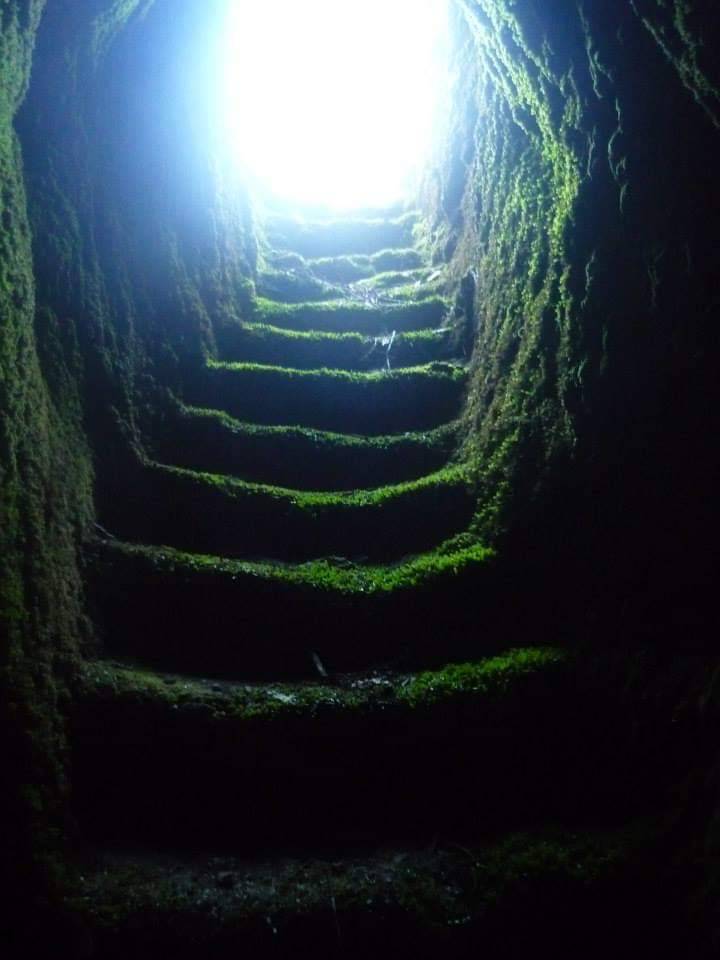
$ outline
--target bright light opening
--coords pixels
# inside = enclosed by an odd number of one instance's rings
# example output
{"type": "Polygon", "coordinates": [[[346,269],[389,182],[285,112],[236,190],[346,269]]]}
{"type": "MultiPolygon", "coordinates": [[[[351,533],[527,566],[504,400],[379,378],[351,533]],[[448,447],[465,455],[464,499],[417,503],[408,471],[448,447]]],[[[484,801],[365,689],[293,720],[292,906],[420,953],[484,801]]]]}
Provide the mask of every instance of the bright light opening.
{"type": "Polygon", "coordinates": [[[447,91],[447,0],[230,0],[223,42],[221,123],[234,160],[252,180],[271,196],[304,204],[346,208],[390,205],[411,195],[428,154],[447,91]]]}

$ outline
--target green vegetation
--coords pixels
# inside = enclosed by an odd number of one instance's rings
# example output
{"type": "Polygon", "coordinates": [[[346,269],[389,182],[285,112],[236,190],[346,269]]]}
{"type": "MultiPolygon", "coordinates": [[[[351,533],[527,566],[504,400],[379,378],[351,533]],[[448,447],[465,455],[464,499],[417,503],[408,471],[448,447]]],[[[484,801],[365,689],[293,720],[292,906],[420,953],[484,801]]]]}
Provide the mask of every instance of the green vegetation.
{"type": "Polygon", "coordinates": [[[191,403],[225,411],[240,419],[261,424],[294,425],[347,433],[378,435],[432,428],[456,418],[468,374],[461,366],[439,363],[379,372],[353,372],[342,370],[303,370],[246,363],[223,364],[210,363],[197,381],[185,391],[191,403]]]}
{"type": "Polygon", "coordinates": [[[200,408],[180,407],[162,417],[153,429],[152,446],[156,460],[286,487],[336,490],[359,489],[399,482],[435,472],[448,462],[457,444],[456,424],[452,423],[424,432],[362,437],[297,427],[265,426],[241,422],[220,411],[200,408]]]}
{"type": "Polygon", "coordinates": [[[371,302],[382,303],[423,301],[438,296],[443,296],[447,290],[447,281],[440,276],[431,281],[414,281],[412,277],[413,273],[425,273],[425,271],[415,271],[405,275],[398,273],[384,273],[364,281],[358,281],[350,286],[352,295],[366,298],[371,302]]]}
{"type": "Polygon", "coordinates": [[[85,626],[76,546],[80,537],[88,535],[91,512],[91,466],[81,427],[73,324],[69,317],[62,329],[52,313],[36,315],[33,263],[21,150],[12,122],[27,85],[36,30],[43,3],[7,0],[0,15],[0,728],[2,732],[3,788],[0,803],[0,882],[4,892],[4,918],[25,915],[56,894],[62,875],[61,859],[67,785],[65,766],[67,743],[57,704],[66,692],[66,678],[78,656],[85,626]],[[42,342],[36,339],[36,320],[42,320],[42,342]]]}
{"type": "Polygon", "coordinates": [[[503,635],[490,632],[480,638],[469,628],[470,602],[496,602],[497,585],[492,563],[493,551],[469,536],[458,536],[427,553],[384,564],[370,564],[335,555],[297,564],[268,561],[235,560],[172,549],[108,542],[97,545],[87,572],[91,599],[108,654],[134,657],[154,667],[236,679],[306,677],[314,668],[310,651],[316,651],[329,669],[363,669],[402,654],[407,663],[441,663],[463,651],[474,656],[497,649],[503,635]]]}
{"type": "Polygon", "coordinates": [[[170,545],[193,551],[235,557],[270,556],[284,560],[299,560],[328,555],[359,556],[376,560],[395,558],[422,551],[464,529],[472,516],[474,500],[466,469],[461,466],[447,467],[435,474],[392,486],[343,493],[291,490],[161,464],[147,464],[136,478],[116,514],[106,516],[113,530],[126,539],[170,545]]]}
{"type": "Polygon", "coordinates": [[[510,697],[518,686],[526,693],[523,682],[527,677],[542,674],[545,681],[550,671],[567,663],[568,652],[557,649],[539,647],[513,650],[506,654],[475,663],[453,664],[440,671],[424,672],[413,678],[412,683],[402,691],[402,698],[413,706],[444,702],[454,699],[480,698],[490,700],[510,697]]]}
{"type": "Polygon", "coordinates": [[[352,285],[355,290],[372,292],[379,291],[392,291],[396,288],[411,289],[415,291],[425,289],[425,284],[438,272],[428,267],[421,267],[416,269],[396,270],[379,273],[367,278],[356,281],[352,285]]]}
{"type": "Polygon", "coordinates": [[[515,509],[521,510],[539,473],[573,447],[574,431],[568,398],[580,362],[575,285],[567,243],[583,179],[582,158],[576,144],[584,110],[574,67],[555,57],[528,25],[526,11],[496,0],[461,4],[464,27],[460,57],[467,96],[449,135],[444,173],[447,190],[444,210],[437,209],[436,228],[427,231],[428,247],[439,256],[448,249],[454,252],[449,270],[458,281],[472,270],[482,291],[482,301],[471,304],[483,316],[477,327],[472,379],[466,411],[468,454],[476,465],[481,484],[478,526],[490,536],[515,509]],[[475,175],[466,181],[461,151],[469,140],[475,143],[475,175]],[[537,456],[536,469],[530,468],[526,459],[537,456]],[[521,461],[524,487],[518,482],[521,461]]]}
{"type": "Polygon", "coordinates": [[[424,266],[423,257],[416,249],[408,247],[403,249],[388,249],[380,251],[372,256],[360,255],[326,257],[308,261],[307,265],[316,276],[330,283],[347,283],[369,278],[376,274],[391,271],[402,271],[419,269],[424,266]]]}
{"type": "Polygon", "coordinates": [[[265,582],[272,585],[305,588],[356,597],[369,597],[401,591],[409,591],[443,578],[450,578],[469,568],[481,569],[494,557],[494,551],[468,535],[452,538],[429,553],[409,558],[398,564],[372,565],[354,563],[344,558],[325,558],[296,565],[268,562],[234,560],[220,557],[186,553],[167,547],[152,547],[114,542],[103,545],[100,549],[101,562],[136,566],[139,576],[154,571],[165,578],[179,574],[185,585],[197,576],[207,575],[236,583],[239,589],[242,580],[251,588],[265,582]]]}
{"type": "Polygon", "coordinates": [[[285,304],[259,299],[255,302],[254,320],[273,326],[299,330],[354,331],[367,334],[388,334],[394,331],[409,331],[440,326],[448,313],[448,302],[440,297],[432,297],[427,299],[411,302],[376,305],[350,300],[331,301],[323,303],[285,304]]]}
{"type": "Polygon", "coordinates": [[[391,220],[374,219],[368,220],[334,220],[313,222],[295,221],[278,217],[269,218],[265,227],[268,239],[273,247],[292,251],[304,257],[317,258],[347,254],[374,254],[388,248],[403,248],[412,244],[412,230],[417,220],[417,214],[409,213],[391,220]]]}
{"type": "Polygon", "coordinates": [[[397,709],[411,712],[439,704],[472,699],[478,710],[503,697],[506,703],[513,699],[516,707],[521,705],[529,676],[544,683],[549,673],[569,662],[568,653],[557,649],[541,647],[511,650],[502,655],[470,663],[449,665],[440,670],[422,672],[418,675],[390,674],[373,683],[358,677],[357,685],[346,688],[322,682],[255,684],[219,684],[212,681],[155,672],[139,667],[100,660],[86,663],[76,681],[76,708],[97,717],[101,710],[151,710],[157,721],[160,711],[187,711],[187,716],[200,716],[220,728],[249,720],[281,721],[288,717],[312,717],[318,710],[331,711],[339,717],[348,712],[397,709]]]}
{"type": "Polygon", "coordinates": [[[372,337],[357,332],[339,333],[311,330],[290,330],[263,324],[235,324],[225,324],[218,332],[218,345],[224,359],[274,365],[285,363],[294,368],[343,368],[349,370],[365,370],[374,368],[412,366],[449,358],[450,329],[435,330],[427,329],[398,334],[372,337]]]}
{"type": "Polygon", "coordinates": [[[292,270],[270,269],[259,272],[256,284],[258,294],[263,298],[291,303],[295,302],[316,301],[341,298],[344,294],[343,288],[325,282],[312,276],[302,260],[299,270],[292,270]]]}
{"type": "Polygon", "coordinates": [[[652,900],[670,908],[669,892],[657,881],[638,891],[635,878],[639,862],[647,869],[650,859],[650,832],[641,828],[601,832],[549,830],[514,833],[469,847],[440,843],[433,851],[410,853],[391,849],[382,855],[325,860],[291,859],[271,868],[265,863],[250,867],[232,857],[210,860],[108,858],[86,873],[74,896],[72,904],[110,960],[132,952],[145,958],[146,950],[161,949],[183,958],[189,957],[188,930],[192,931],[192,950],[233,950],[252,941],[256,957],[309,953],[323,958],[337,952],[338,939],[357,948],[356,956],[403,950],[424,960],[439,953],[478,955],[485,951],[516,957],[524,955],[534,944],[552,942],[562,957],[585,952],[592,930],[593,958],[612,951],[618,931],[606,918],[622,919],[623,943],[639,948],[647,942],[652,900]]]}

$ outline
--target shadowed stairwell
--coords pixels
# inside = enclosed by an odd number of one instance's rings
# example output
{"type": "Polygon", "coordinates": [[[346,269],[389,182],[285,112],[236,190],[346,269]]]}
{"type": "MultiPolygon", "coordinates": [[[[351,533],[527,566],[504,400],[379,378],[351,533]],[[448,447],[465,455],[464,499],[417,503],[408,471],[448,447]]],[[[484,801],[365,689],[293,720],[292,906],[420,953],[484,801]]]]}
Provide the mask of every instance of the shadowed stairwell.
{"type": "Polygon", "coordinates": [[[229,9],[252,14],[247,0],[4,0],[0,5],[0,888],[0,955],[5,958],[226,960],[236,958],[469,960],[503,958],[710,960],[720,946],[720,696],[716,590],[720,189],[720,28],[717,0],[451,0],[447,41],[450,81],[442,130],[408,203],[333,216],[309,205],[302,217],[275,195],[276,160],[298,161],[286,174],[358,187],[362,150],[350,175],[334,151],[357,142],[374,165],[405,139],[403,120],[433,91],[397,67],[420,37],[420,2],[316,3],[315,71],[293,29],[309,22],[310,1],[257,5],[270,32],[271,54],[258,58],[251,35],[237,32],[232,133],[266,162],[258,172],[239,167],[219,132],[218,38],[229,9]],[[378,84],[371,26],[360,44],[342,12],[375,6],[399,31],[397,44],[382,43],[392,80],[378,84]],[[331,22],[339,25],[332,63],[357,53],[363,123],[322,75],[331,22]],[[258,99],[272,89],[279,108],[300,103],[286,125],[258,99]],[[390,106],[388,141],[370,138],[379,106],[390,106]],[[332,137],[323,167],[304,121],[332,137]],[[320,84],[292,100],[304,72],[320,84]],[[279,68],[298,53],[290,82],[279,68]]]}
{"type": "MultiPolygon", "coordinates": [[[[444,269],[430,266],[413,243],[414,215],[299,224],[276,217],[267,223],[268,242],[251,316],[218,330],[218,358],[191,372],[183,399],[155,422],[149,450],[124,494],[100,519],[115,535],[96,544],[89,576],[106,658],[84,666],[70,717],[76,816],[101,853],[85,882],[105,957],[161,946],[180,956],[242,944],[263,955],[275,947],[362,956],[379,939],[394,956],[433,956],[445,944],[459,957],[476,948],[476,910],[518,898],[518,876],[552,913],[568,897],[578,912],[562,935],[572,944],[608,877],[628,858],[628,839],[614,822],[624,807],[622,791],[593,769],[611,705],[597,678],[556,646],[507,647],[512,604],[488,550],[470,529],[477,495],[460,444],[459,419],[467,380],[466,315],[448,296],[444,269]],[[472,616],[479,603],[491,628],[479,635],[472,616]],[[602,825],[578,832],[577,811],[602,825]],[[198,940],[185,944],[186,923],[198,940]]],[[[635,804],[648,790],[650,763],[631,770],[625,753],[611,761],[624,785],[632,778],[635,804]]],[[[482,939],[505,938],[493,919],[483,924],[482,939]]],[[[610,898],[617,909],[621,883],[610,898]]]]}

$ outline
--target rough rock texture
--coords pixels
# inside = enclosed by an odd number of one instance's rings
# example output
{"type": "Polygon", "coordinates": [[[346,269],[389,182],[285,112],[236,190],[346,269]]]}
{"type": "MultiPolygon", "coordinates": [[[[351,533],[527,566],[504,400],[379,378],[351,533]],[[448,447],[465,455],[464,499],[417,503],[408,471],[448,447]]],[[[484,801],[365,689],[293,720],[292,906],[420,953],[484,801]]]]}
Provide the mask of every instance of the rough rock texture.
{"type": "Polygon", "coordinates": [[[691,612],[707,590],[711,570],[706,546],[712,521],[712,443],[717,406],[717,324],[720,197],[715,169],[720,143],[718,121],[717,6],[706,2],[607,2],[460,0],[455,6],[458,51],[455,110],[448,142],[426,192],[435,212],[427,237],[439,258],[450,257],[458,281],[463,280],[461,303],[474,306],[474,384],[467,413],[468,443],[484,486],[478,519],[482,532],[504,528],[527,560],[528,527],[549,583],[568,595],[567,561],[587,587],[579,604],[608,629],[622,608],[642,632],[656,639],[670,628],[702,640],[703,625],[691,612]]]}
{"type": "Polygon", "coordinates": [[[65,738],[57,706],[81,653],[92,639],[84,608],[78,558],[81,545],[92,532],[94,506],[115,495],[136,455],[142,409],[157,402],[159,383],[173,384],[187,358],[212,348],[211,319],[242,300],[244,278],[251,273],[254,251],[246,198],[226,199],[210,155],[182,156],[179,118],[189,112],[187,98],[167,96],[176,85],[187,46],[199,42],[202,17],[212,19],[210,5],[174,4],[172,23],[147,0],[93,0],[89,2],[10,0],[0,10],[0,158],[2,229],[0,236],[0,624],[0,696],[5,765],[2,822],[3,870],[10,869],[18,901],[28,903],[27,888],[42,900],[54,885],[53,854],[67,832],[65,738]],[[142,108],[148,100],[158,106],[154,113],[142,108]],[[18,869],[27,885],[17,885],[18,869]],[[145,69],[156,56],[156,70],[145,69]]]}
{"type": "Polygon", "coordinates": [[[3,903],[12,910],[48,879],[48,862],[65,829],[62,802],[66,790],[64,733],[58,712],[58,700],[84,632],[80,578],[77,563],[77,540],[87,528],[91,513],[91,472],[87,446],[81,430],[77,390],[59,330],[49,319],[39,339],[35,332],[36,309],[31,246],[20,148],[11,122],[27,85],[34,35],[43,6],[42,2],[3,3],[0,39],[0,173],[1,181],[0,284],[0,718],[3,787],[0,805],[0,845],[3,851],[0,881],[10,895],[3,903]]]}
{"type": "MultiPolygon", "coordinates": [[[[464,348],[472,352],[469,400],[459,430],[480,492],[473,531],[498,548],[505,593],[540,639],[655,645],[631,661],[621,652],[608,683],[627,695],[640,714],[654,697],[663,704],[663,736],[647,736],[661,768],[668,742],[681,760],[656,858],[682,890],[676,901],[700,938],[718,926],[712,914],[717,878],[716,715],[709,557],[717,532],[712,454],[716,435],[720,108],[719,12],[713,0],[455,0],[457,92],[446,146],[426,187],[426,249],[455,279],[458,323],[467,320],[464,348]],[[689,667],[675,665],[676,649],[689,653],[689,667]]],[[[92,533],[95,513],[118,501],[145,451],[145,425],[168,416],[167,396],[216,353],[217,335],[248,318],[257,251],[249,199],[217,165],[207,121],[207,91],[185,85],[189,63],[202,50],[221,0],[3,0],[0,6],[0,720],[3,787],[0,814],[1,881],[14,893],[2,906],[15,921],[28,906],[32,920],[12,947],[47,934],[56,955],[87,956],[81,933],[41,921],[62,884],[63,842],[74,829],[67,816],[67,744],[60,710],[92,638],[83,600],[82,546],[92,533]]],[[[423,258],[390,261],[381,253],[324,258],[314,268],[330,285],[421,265],[423,258]]],[[[485,606],[476,592],[477,611],[462,609],[484,631],[485,606]]],[[[271,265],[280,272],[298,268],[297,259],[271,265]]],[[[636,887],[654,871],[645,860],[636,887]]]]}

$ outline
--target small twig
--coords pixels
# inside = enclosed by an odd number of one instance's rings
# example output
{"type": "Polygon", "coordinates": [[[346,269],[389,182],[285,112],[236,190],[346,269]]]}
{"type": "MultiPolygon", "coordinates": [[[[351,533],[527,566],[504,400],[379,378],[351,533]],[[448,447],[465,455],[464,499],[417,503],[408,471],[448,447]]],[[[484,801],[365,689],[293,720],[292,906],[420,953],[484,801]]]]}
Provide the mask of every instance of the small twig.
{"type": "Polygon", "coordinates": [[[315,666],[318,671],[322,677],[327,678],[328,674],[318,655],[315,651],[311,651],[311,655],[315,666]]]}
{"type": "Polygon", "coordinates": [[[117,540],[117,537],[104,528],[99,523],[95,522],[94,525],[95,529],[99,531],[105,538],[112,540],[117,540]]]}
{"type": "Polygon", "coordinates": [[[342,944],[342,938],[339,920],[336,903],[336,899],[334,895],[330,896],[330,900],[333,912],[338,942],[338,944],[342,944]]]}
{"type": "Polygon", "coordinates": [[[394,343],[396,335],[396,331],[394,329],[393,331],[386,349],[386,364],[388,372],[391,368],[390,363],[390,352],[394,343]]]}

